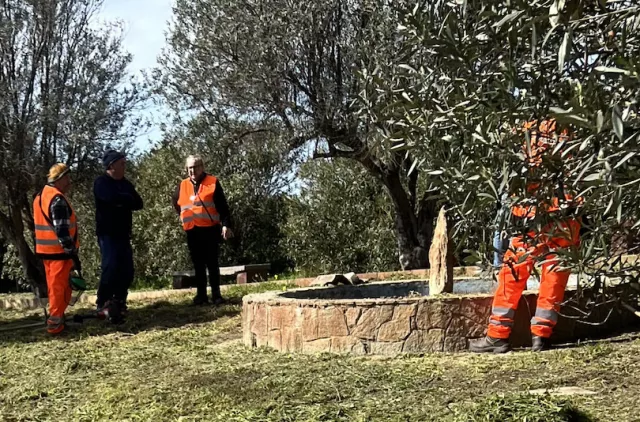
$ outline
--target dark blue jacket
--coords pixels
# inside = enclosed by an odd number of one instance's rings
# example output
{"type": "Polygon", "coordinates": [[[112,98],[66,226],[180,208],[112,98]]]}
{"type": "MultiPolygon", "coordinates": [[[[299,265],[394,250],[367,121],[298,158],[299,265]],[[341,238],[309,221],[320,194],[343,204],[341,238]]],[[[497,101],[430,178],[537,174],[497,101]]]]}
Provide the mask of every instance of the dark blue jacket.
{"type": "Polygon", "coordinates": [[[143,208],[143,202],[132,183],[125,178],[118,180],[113,179],[108,174],[103,174],[94,181],[94,194],[96,209],[96,234],[99,236],[130,237],[132,228],[132,212],[143,208]]]}

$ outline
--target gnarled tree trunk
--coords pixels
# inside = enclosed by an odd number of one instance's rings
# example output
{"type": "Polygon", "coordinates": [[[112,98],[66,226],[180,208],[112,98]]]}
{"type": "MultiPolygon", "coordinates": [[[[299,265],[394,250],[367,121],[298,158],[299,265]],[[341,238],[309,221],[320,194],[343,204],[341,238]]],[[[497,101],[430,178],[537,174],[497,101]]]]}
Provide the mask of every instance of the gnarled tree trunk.
{"type": "Polygon", "coordinates": [[[395,227],[398,246],[400,263],[403,270],[425,268],[429,267],[428,253],[433,236],[435,212],[435,201],[424,199],[418,204],[414,204],[411,200],[407,191],[402,184],[398,173],[383,177],[383,181],[394,207],[395,219],[395,227]]]}
{"type": "Polygon", "coordinates": [[[375,161],[370,154],[350,156],[361,163],[372,175],[384,185],[393,205],[396,235],[398,246],[400,264],[403,270],[420,269],[429,267],[428,253],[432,240],[434,228],[434,220],[437,215],[436,201],[425,196],[418,201],[416,197],[418,172],[416,171],[406,176],[408,182],[406,188],[402,181],[402,177],[410,167],[411,160],[404,160],[403,166],[395,165],[387,165],[375,161]]]}
{"type": "Polygon", "coordinates": [[[37,296],[41,298],[47,297],[47,287],[41,261],[37,259],[26,240],[24,233],[24,224],[20,207],[10,204],[9,207],[9,216],[0,214],[0,227],[6,239],[10,241],[15,246],[25,277],[32,287],[37,296]]]}

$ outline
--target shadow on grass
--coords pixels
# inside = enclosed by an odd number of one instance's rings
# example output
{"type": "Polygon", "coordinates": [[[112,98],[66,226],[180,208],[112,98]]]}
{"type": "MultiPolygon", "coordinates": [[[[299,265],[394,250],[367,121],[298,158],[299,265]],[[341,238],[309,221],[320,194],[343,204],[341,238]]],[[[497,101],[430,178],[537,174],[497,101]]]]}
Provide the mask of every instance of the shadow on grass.
{"type": "Polygon", "coordinates": [[[463,406],[455,411],[456,416],[452,419],[456,422],[487,422],[491,421],[502,422],[528,421],[535,422],[589,422],[596,421],[590,415],[577,408],[571,401],[565,398],[548,395],[517,394],[497,395],[486,398],[470,406],[463,406]]]}
{"type": "Polygon", "coordinates": [[[588,336],[589,337],[583,336],[580,338],[570,342],[559,342],[551,345],[551,349],[555,350],[570,349],[580,347],[587,345],[625,343],[633,341],[640,338],[640,320],[627,326],[612,330],[609,332],[588,336]]]}
{"type": "MultiPolygon", "coordinates": [[[[192,305],[191,297],[184,296],[177,300],[157,300],[151,303],[145,302],[134,302],[130,304],[128,316],[123,324],[115,325],[105,320],[87,319],[82,323],[68,322],[65,332],[57,336],[51,336],[46,332],[43,314],[14,319],[4,324],[0,324],[0,343],[4,344],[13,343],[27,343],[45,341],[50,341],[55,339],[78,340],[91,336],[105,335],[118,332],[122,333],[135,334],[150,330],[177,328],[188,325],[195,324],[209,323],[225,317],[233,317],[239,315],[241,311],[242,298],[237,296],[227,297],[227,303],[216,306],[211,305],[197,306],[192,305]],[[11,330],[4,330],[39,322],[40,326],[11,330]]],[[[91,308],[71,307],[67,313],[67,321],[70,321],[74,314],[91,314],[91,308]]]]}
{"type": "MultiPolygon", "coordinates": [[[[292,284],[272,283],[264,283],[229,286],[222,294],[228,302],[219,306],[208,305],[202,306],[192,306],[192,295],[186,293],[169,299],[162,299],[134,300],[129,303],[129,314],[125,323],[117,326],[108,322],[94,319],[86,320],[83,324],[71,323],[65,333],[60,336],[52,336],[46,333],[42,311],[29,311],[29,316],[18,316],[14,318],[5,318],[6,323],[0,322],[0,344],[13,343],[27,343],[41,341],[50,341],[57,338],[76,340],[92,336],[104,335],[116,332],[135,334],[149,330],[177,328],[192,324],[210,323],[222,318],[234,317],[240,314],[243,296],[249,294],[277,290],[285,290],[296,286],[292,284]],[[34,324],[39,322],[41,326],[8,331],[5,329],[23,325],[34,324]]],[[[67,320],[71,319],[74,314],[82,314],[90,312],[91,308],[86,305],[69,308],[67,312],[67,320]]]]}

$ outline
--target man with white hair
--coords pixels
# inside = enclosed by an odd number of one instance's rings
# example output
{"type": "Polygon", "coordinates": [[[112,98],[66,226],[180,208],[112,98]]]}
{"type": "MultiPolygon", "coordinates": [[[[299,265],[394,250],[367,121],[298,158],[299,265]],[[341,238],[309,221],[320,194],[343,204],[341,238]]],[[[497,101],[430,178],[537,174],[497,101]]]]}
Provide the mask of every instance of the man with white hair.
{"type": "Polygon", "coordinates": [[[188,246],[192,262],[194,267],[197,286],[197,294],[193,301],[195,305],[208,304],[206,271],[209,270],[209,280],[212,291],[212,304],[220,304],[224,302],[220,290],[220,271],[218,262],[219,246],[222,240],[226,240],[232,237],[230,214],[226,198],[221,185],[216,177],[205,172],[203,158],[197,155],[190,155],[186,161],[186,169],[189,176],[181,182],[175,191],[173,197],[173,205],[180,218],[182,226],[186,233],[188,246]]]}

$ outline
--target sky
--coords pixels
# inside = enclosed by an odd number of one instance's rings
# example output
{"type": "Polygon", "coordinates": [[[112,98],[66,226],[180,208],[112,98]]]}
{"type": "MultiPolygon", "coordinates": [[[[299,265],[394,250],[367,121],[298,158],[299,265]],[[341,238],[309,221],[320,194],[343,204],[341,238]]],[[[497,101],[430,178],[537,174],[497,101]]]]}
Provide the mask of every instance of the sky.
{"type": "MultiPolygon", "coordinates": [[[[123,22],[125,30],[124,49],[133,55],[132,62],[129,67],[129,71],[134,74],[138,74],[142,71],[154,67],[158,56],[165,44],[165,32],[172,14],[172,8],[173,0],[104,0],[102,9],[97,17],[99,20],[110,21],[118,20],[123,22]]],[[[141,150],[148,148],[151,142],[159,139],[162,134],[156,125],[152,130],[139,136],[135,144],[136,149],[141,150]]],[[[150,109],[145,112],[154,115],[156,121],[161,114],[159,110],[150,109]]]]}

